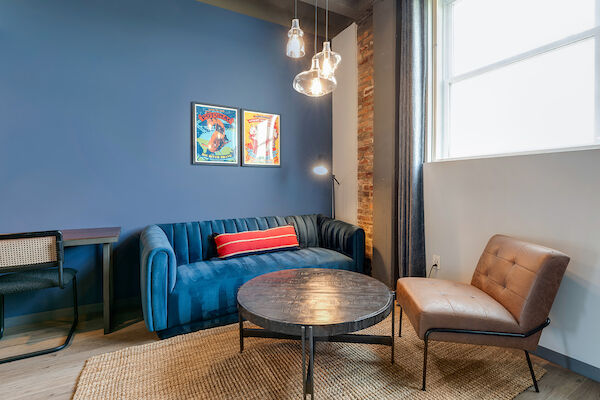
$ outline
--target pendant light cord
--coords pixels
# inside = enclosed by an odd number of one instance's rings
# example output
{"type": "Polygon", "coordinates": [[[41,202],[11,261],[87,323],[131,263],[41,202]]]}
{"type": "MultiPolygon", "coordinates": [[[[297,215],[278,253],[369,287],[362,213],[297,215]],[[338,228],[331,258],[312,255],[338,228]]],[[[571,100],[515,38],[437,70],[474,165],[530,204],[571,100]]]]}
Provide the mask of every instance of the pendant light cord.
{"type": "Polygon", "coordinates": [[[294,0],[294,19],[297,19],[297,0],[294,0]]]}
{"type": "Polygon", "coordinates": [[[318,10],[317,5],[318,0],[315,0],[315,28],[314,47],[314,52],[315,56],[317,52],[317,25],[318,23],[317,8],[318,10]]]}
{"type": "Polygon", "coordinates": [[[325,40],[327,43],[328,39],[328,0],[326,0],[326,29],[325,40]]]}

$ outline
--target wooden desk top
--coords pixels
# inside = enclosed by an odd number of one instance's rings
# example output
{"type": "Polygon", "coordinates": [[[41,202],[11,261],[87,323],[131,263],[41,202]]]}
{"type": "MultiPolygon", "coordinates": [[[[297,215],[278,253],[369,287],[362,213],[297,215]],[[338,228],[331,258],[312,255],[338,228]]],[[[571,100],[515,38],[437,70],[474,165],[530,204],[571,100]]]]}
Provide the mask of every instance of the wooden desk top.
{"type": "Polygon", "coordinates": [[[109,227],[105,228],[74,229],[62,230],[63,238],[63,244],[65,247],[97,244],[113,243],[118,241],[120,235],[121,229],[120,227],[109,227]]]}

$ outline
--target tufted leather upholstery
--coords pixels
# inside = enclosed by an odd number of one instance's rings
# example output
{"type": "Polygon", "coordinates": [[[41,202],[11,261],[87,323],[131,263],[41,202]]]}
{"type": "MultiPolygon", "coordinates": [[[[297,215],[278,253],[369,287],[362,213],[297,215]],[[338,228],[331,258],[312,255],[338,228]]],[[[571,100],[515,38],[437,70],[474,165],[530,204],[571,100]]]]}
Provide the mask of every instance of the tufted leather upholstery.
{"type": "Polygon", "coordinates": [[[489,241],[481,256],[473,276],[471,284],[488,294],[506,308],[514,317],[523,331],[528,331],[543,323],[548,316],[569,260],[568,256],[555,250],[502,235],[495,235],[489,241]]]}
{"type": "MultiPolygon", "coordinates": [[[[525,333],[540,325],[546,320],[570,258],[555,250],[501,235],[495,235],[489,241],[478,263],[470,285],[442,280],[422,278],[400,278],[397,284],[397,299],[419,336],[423,339],[427,330],[434,328],[443,328],[516,333],[525,333]]],[[[434,333],[429,337],[433,340],[437,340],[520,348],[527,350],[534,350],[541,335],[541,331],[527,338],[517,338],[451,333],[434,333]]]]}

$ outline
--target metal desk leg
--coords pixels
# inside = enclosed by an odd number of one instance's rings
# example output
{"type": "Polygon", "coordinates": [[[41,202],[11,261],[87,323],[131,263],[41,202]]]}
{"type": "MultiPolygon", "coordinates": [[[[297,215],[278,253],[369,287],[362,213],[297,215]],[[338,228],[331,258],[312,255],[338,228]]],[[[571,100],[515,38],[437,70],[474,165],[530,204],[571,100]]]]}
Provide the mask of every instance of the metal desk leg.
{"type": "Polygon", "coordinates": [[[111,332],[111,306],[113,293],[112,282],[112,243],[104,243],[103,246],[102,256],[103,276],[103,316],[104,334],[107,334],[111,332]]]}

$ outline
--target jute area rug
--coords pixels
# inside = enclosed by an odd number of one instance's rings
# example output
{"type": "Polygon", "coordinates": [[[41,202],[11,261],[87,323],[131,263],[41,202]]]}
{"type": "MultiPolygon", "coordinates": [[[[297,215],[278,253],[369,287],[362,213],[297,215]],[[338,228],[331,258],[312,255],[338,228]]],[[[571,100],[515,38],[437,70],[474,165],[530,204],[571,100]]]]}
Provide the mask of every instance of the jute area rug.
{"type": "MultiPolygon", "coordinates": [[[[79,377],[74,399],[302,399],[301,349],[299,341],[245,338],[245,352],[239,353],[238,325],[234,324],[193,333],[97,356],[88,359],[79,377]]],[[[421,392],[423,341],[419,340],[409,322],[404,318],[402,338],[396,337],[395,364],[390,364],[390,347],[376,345],[317,342],[315,357],[315,399],[511,399],[532,385],[524,353],[497,348],[437,342],[431,342],[429,348],[427,392],[421,392]]],[[[389,334],[391,319],[385,321],[361,333],[389,334]]],[[[540,379],[546,371],[541,366],[534,364],[536,376],[540,379]]]]}

